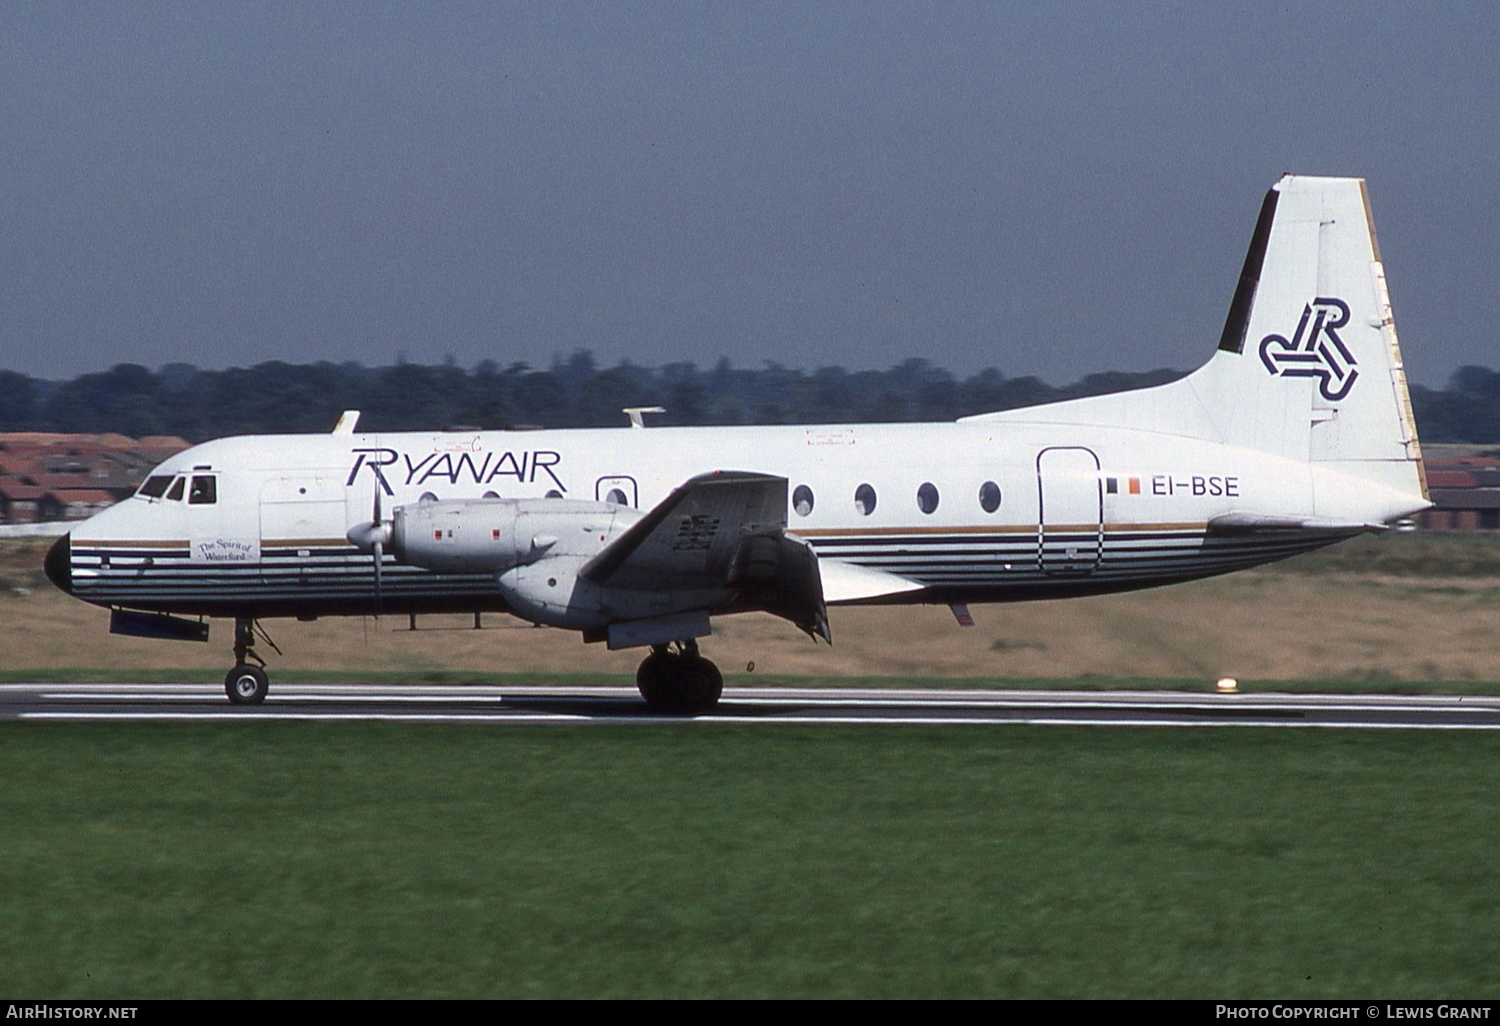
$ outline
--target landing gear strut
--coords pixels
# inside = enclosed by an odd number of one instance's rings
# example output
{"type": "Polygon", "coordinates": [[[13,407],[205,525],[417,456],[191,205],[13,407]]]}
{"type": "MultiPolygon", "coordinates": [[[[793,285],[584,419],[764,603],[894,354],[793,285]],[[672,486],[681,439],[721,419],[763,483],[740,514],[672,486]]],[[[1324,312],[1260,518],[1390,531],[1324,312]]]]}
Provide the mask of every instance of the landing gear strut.
{"type": "MultiPolygon", "coordinates": [[[[236,664],[225,678],[225,691],[230,702],[234,704],[258,704],[265,699],[269,685],[268,677],[264,669],[266,663],[253,649],[258,623],[251,617],[236,617],[234,652],[236,664]]],[[[275,644],[261,628],[260,635],[275,650],[275,644]]]]}
{"type": "Polygon", "coordinates": [[[722,676],[715,664],[700,655],[696,641],[690,639],[670,645],[653,645],[651,654],[641,664],[637,672],[638,687],[647,704],[653,711],[672,714],[696,714],[711,711],[721,696],[723,684],[722,676]]]}

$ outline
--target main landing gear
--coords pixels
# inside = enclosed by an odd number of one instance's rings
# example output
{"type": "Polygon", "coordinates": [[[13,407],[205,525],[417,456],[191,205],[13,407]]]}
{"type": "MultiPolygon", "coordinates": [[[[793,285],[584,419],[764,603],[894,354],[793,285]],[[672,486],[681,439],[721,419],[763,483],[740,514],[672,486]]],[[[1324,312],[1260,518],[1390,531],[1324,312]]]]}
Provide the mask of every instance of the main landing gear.
{"type": "Polygon", "coordinates": [[[253,647],[257,632],[274,649],[280,653],[275,644],[252,617],[236,617],[234,652],[236,663],[225,678],[225,691],[230,702],[237,705],[258,704],[265,699],[269,685],[268,677],[264,669],[266,663],[255,651],[253,647]]]}
{"type": "Polygon", "coordinates": [[[655,712],[671,714],[695,714],[711,711],[721,696],[723,685],[722,675],[714,663],[700,655],[696,641],[690,639],[670,645],[653,645],[651,654],[640,665],[637,672],[638,687],[648,706],[655,712]]]}

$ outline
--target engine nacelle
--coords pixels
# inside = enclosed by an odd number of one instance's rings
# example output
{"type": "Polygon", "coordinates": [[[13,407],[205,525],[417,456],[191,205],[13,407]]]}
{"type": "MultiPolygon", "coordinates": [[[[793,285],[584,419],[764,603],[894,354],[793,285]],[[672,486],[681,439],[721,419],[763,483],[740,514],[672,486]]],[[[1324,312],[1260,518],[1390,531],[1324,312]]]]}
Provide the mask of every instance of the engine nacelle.
{"type": "MultiPolygon", "coordinates": [[[[701,611],[722,604],[734,595],[729,587],[687,588],[668,590],[639,590],[597,585],[579,575],[589,558],[569,555],[547,556],[528,563],[517,565],[497,575],[497,585],[513,614],[534,623],[583,631],[602,630],[620,622],[654,620],[696,610],[701,611]]],[[[678,633],[671,638],[690,636],[678,633]]]]}
{"type": "Polygon", "coordinates": [[[391,550],[399,561],[443,573],[499,573],[546,558],[576,557],[580,563],[594,555],[644,514],[635,509],[598,502],[557,499],[477,499],[434,501],[399,507],[392,512],[391,550]]]}

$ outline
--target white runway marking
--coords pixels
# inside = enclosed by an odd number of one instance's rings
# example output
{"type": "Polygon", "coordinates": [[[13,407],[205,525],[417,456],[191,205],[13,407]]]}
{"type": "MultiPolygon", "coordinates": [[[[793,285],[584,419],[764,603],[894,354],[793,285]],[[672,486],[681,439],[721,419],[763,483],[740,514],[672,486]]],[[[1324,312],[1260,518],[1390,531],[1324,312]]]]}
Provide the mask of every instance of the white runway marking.
{"type": "Polygon", "coordinates": [[[0,718],[34,721],[123,722],[237,722],[286,721],[558,724],[695,723],[722,725],[981,725],[1187,727],[1324,727],[1346,729],[1500,730],[1500,696],[1302,695],[1283,693],[1223,695],[1176,692],[1107,692],[983,689],[733,687],[711,716],[673,717],[649,714],[633,686],[274,684],[264,705],[240,708],[229,706],[221,688],[212,684],[92,684],[0,684],[0,718]]]}
{"type": "Polygon", "coordinates": [[[479,714],[432,714],[301,712],[264,712],[248,716],[239,711],[181,712],[22,712],[18,718],[26,720],[118,721],[165,721],[188,722],[211,721],[248,723],[267,720],[328,721],[472,722],[497,723],[598,721],[599,718],[582,715],[510,713],[502,717],[479,714]]]}

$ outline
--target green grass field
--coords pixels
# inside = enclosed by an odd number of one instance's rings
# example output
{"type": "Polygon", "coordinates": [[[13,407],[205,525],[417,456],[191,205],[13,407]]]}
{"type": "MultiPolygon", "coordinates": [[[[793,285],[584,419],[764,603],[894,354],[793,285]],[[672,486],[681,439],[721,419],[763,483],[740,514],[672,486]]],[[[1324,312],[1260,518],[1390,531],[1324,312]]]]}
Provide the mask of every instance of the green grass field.
{"type": "Polygon", "coordinates": [[[1494,997],[1500,993],[1500,872],[1495,847],[1500,736],[1469,732],[1026,728],[742,728],[683,724],[630,727],[255,724],[213,726],[6,724],[0,734],[0,992],[28,997],[407,996],[899,996],[1494,997]]]}

